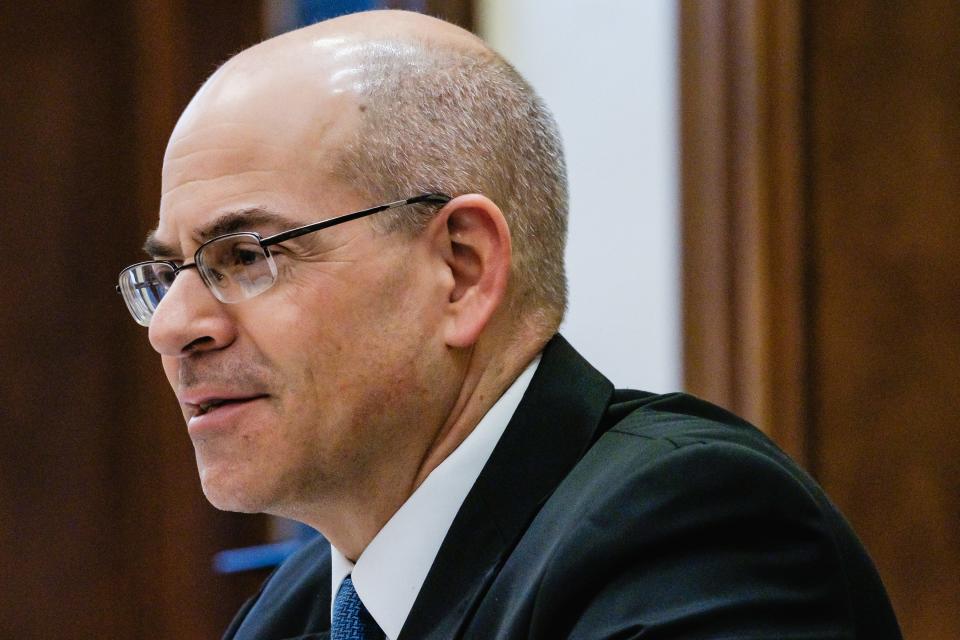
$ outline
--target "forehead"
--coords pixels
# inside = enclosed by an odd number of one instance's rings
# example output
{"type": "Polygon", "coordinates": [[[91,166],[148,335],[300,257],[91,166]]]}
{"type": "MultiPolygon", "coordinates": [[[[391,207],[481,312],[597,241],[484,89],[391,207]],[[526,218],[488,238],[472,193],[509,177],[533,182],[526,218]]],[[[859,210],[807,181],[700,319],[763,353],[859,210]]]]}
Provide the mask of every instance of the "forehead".
{"type": "Polygon", "coordinates": [[[159,221],[154,237],[167,245],[179,245],[184,250],[197,239],[194,232],[226,213],[249,210],[268,210],[278,212],[293,221],[308,221],[329,204],[335,213],[339,189],[330,175],[337,150],[356,124],[356,100],[346,93],[315,92],[313,101],[294,96],[286,100],[282,91],[290,88],[284,78],[252,79],[241,73],[204,87],[185,112],[172,135],[164,158],[159,221]]]}
{"type": "MultiPolygon", "coordinates": [[[[221,127],[217,135],[205,135],[203,140],[193,140],[168,154],[164,167],[158,226],[151,236],[168,247],[179,247],[183,253],[212,235],[226,230],[225,219],[249,218],[257,229],[270,219],[262,212],[275,212],[284,218],[283,224],[298,221],[297,213],[315,208],[312,204],[323,201],[320,176],[325,174],[320,162],[297,157],[303,155],[258,140],[246,138],[241,131],[236,135],[226,135],[231,127],[221,127]],[[306,180],[307,175],[317,176],[315,181],[306,180]]],[[[238,225],[233,221],[231,230],[237,230],[238,225]]]]}

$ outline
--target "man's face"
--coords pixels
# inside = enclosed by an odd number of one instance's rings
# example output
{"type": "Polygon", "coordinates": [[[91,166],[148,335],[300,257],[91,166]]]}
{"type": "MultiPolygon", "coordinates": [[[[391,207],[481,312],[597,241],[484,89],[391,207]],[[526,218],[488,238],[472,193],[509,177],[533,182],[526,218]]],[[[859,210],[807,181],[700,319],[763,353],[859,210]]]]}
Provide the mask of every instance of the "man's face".
{"type": "MultiPolygon", "coordinates": [[[[194,270],[183,271],[157,309],[149,330],[151,344],[162,356],[165,373],[180,402],[193,444],[204,492],[214,505],[228,510],[272,512],[295,517],[308,505],[337,501],[382,481],[392,462],[416,460],[430,437],[421,431],[433,418],[428,407],[434,379],[444,375],[441,306],[440,268],[422,239],[374,232],[367,220],[356,220],[273,248],[279,273],[275,286],[254,298],[230,305],[217,302],[194,270]]],[[[159,257],[191,261],[205,231],[224,216],[253,209],[268,212],[258,224],[241,226],[264,235],[374,205],[326,178],[335,123],[318,127],[324,132],[311,140],[309,124],[298,127],[294,116],[271,122],[270,110],[186,113],[170,141],[164,164],[160,220],[154,239],[176,253],[159,257]]]]}

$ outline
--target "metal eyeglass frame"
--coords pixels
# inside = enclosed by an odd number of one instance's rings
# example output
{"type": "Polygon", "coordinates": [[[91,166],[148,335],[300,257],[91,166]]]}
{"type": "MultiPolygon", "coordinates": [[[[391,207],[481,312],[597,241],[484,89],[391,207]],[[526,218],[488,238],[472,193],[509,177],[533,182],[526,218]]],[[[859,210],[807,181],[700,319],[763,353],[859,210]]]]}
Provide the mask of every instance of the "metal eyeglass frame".
{"type": "MultiPolygon", "coordinates": [[[[194,262],[179,264],[171,260],[154,260],[142,261],[129,266],[121,271],[118,279],[122,280],[124,276],[129,270],[148,264],[164,264],[172,269],[172,282],[182,271],[192,268],[197,268],[202,280],[209,289],[213,290],[205,275],[197,266],[201,254],[206,246],[227,237],[242,235],[256,237],[261,248],[270,256],[270,246],[308,234],[397,207],[423,203],[444,205],[453,198],[443,193],[425,193],[413,197],[380,205],[359,211],[338,216],[285,231],[263,238],[256,232],[237,232],[218,236],[201,244],[194,253],[194,262]]],[[[119,282],[115,287],[117,293],[123,295],[119,282]]]]}

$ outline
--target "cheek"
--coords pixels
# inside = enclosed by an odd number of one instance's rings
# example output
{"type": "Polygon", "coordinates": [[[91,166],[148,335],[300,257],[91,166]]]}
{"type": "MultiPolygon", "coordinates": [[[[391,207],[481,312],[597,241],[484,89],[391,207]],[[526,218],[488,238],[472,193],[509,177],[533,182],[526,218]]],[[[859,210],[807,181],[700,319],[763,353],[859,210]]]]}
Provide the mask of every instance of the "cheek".
{"type": "Polygon", "coordinates": [[[250,338],[277,370],[283,370],[286,383],[299,391],[337,400],[336,394],[356,393],[358,386],[389,377],[401,377],[422,350],[440,345],[438,328],[442,319],[442,292],[429,275],[419,276],[415,267],[418,261],[395,256],[391,259],[349,263],[341,267],[305,265],[301,271],[287,274],[281,286],[247,304],[257,304],[255,320],[250,313],[243,323],[250,338]]]}
{"type": "Polygon", "coordinates": [[[319,352],[333,355],[353,351],[362,351],[362,347],[376,330],[394,314],[399,290],[389,273],[377,273],[367,265],[355,263],[330,273],[316,273],[291,277],[276,297],[269,322],[277,328],[271,332],[289,355],[300,356],[319,352]]]}
{"type": "Polygon", "coordinates": [[[165,356],[161,356],[161,362],[166,377],[171,387],[176,391],[179,380],[179,362],[176,358],[165,356]]]}

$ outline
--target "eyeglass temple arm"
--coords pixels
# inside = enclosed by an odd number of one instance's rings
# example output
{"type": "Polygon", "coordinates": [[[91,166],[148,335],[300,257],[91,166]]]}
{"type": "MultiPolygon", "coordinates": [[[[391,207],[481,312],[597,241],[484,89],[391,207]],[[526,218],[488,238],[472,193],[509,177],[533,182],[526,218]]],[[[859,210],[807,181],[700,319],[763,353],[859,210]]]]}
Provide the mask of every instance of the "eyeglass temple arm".
{"type": "Polygon", "coordinates": [[[368,216],[392,208],[425,202],[439,204],[445,204],[451,200],[450,196],[439,193],[429,193],[402,200],[347,214],[296,228],[265,238],[260,242],[261,246],[269,246],[307,234],[356,219],[368,216]]]}
{"type": "MultiPolygon", "coordinates": [[[[261,246],[269,246],[319,230],[384,211],[396,207],[422,203],[445,204],[451,200],[451,196],[440,193],[427,193],[410,198],[343,215],[289,230],[260,240],[261,246]]],[[[197,268],[195,263],[173,265],[176,272],[189,268],[197,268]]],[[[122,294],[121,288],[118,283],[115,287],[117,294],[122,294]]]]}

